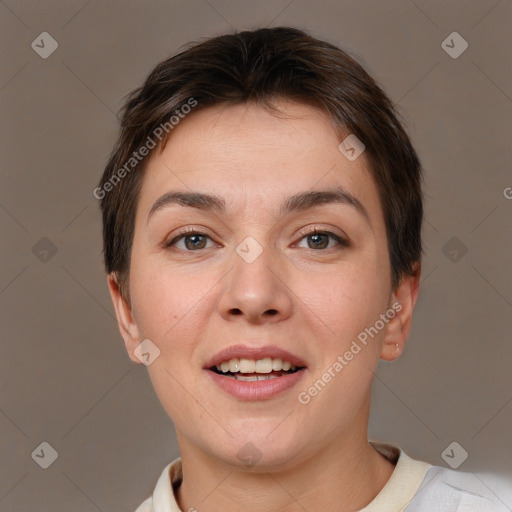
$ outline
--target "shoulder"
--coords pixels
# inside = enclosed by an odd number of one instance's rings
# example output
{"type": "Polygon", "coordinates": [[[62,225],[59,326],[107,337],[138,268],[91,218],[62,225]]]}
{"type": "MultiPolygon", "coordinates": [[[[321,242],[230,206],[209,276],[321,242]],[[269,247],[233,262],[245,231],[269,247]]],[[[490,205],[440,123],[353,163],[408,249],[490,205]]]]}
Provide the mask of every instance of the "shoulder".
{"type": "Polygon", "coordinates": [[[134,511],[136,512],[153,512],[153,498],[149,497],[134,511]]]}
{"type": "Polygon", "coordinates": [[[436,466],[432,466],[428,471],[420,487],[404,512],[512,512],[512,484],[503,478],[496,475],[467,472],[461,472],[436,466]]]}
{"type": "Polygon", "coordinates": [[[181,458],[178,458],[165,466],[158,479],[152,495],[145,500],[134,512],[155,512],[155,510],[164,510],[170,512],[181,512],[176,501],[174,492],[176,487],[180,485],[182,478],[182,473],[181,458]]]}

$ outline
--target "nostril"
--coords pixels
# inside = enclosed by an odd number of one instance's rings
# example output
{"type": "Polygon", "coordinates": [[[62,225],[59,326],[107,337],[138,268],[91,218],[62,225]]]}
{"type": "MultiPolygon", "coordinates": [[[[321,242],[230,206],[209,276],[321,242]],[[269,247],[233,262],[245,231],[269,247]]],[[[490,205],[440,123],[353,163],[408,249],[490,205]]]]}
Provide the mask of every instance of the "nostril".
{"type": "MultiPolygon", "coordinates": [[[[265,317],[266,316],[274,316],[278,314],[278,310],[274,309],[270,309],[264,312],[265,317]]],[[[242,310],[241,310],[238,308],[233,308],[228,312],[232,315],[238,315],[238,316],[243,314],[242,310]]]]}

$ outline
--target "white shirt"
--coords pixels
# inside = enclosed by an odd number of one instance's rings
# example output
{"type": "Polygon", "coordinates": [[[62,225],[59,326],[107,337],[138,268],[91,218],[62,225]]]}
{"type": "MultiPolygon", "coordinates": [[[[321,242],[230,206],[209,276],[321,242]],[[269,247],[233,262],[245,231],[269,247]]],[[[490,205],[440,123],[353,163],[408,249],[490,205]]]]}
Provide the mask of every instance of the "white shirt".
{"type": "MultiPolygon", "coordinates": [[[[389,480],[375,498],[359,512],[512,512],[512,483],[501,483],[497,480],[494,481],[494,490],[489,487],[489,479],[484,480],[473,473],[466,473],[443,468],[410,458],[397,446],[376,441],[369,441],[379,452],[394,464],[395,468],[389,480]]],[[[138,507],[135,512],[184,512],[178,506],[176,499],[176,490],[182,482],[181,458],[178,458],[165,467],[158,480],[153,494],[138,507]]]]}

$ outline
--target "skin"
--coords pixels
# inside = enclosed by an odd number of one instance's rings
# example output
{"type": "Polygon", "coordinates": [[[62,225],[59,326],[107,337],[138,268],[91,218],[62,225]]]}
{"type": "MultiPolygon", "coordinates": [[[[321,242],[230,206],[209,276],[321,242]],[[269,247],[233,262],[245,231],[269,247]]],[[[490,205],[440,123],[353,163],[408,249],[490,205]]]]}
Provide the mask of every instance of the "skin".
{"type": "Polygon", "coordinates": [[[417,298],[419,275],[403,278],[397,290],[392,290],[385,224],[377,190],[362,155],[351,163],[338,149],[340,140],[329,117],[312,107],[281,101],[276,104],[284,115],[276,115],[259,106],[212,107],[191,114],[174,129],[164,149],[150,156],[137,209],[129,279],[131,305],[123,299],[113,274],[107,280],[129,358],[141,365],[134,351],[142,340],[150,338],[162,353],[148,368],[156,394],[175,425],[185,477],[176,495],[182,510],[291,512],[335,510],[356,511],[370,503],[387,482],[395,467],[368,444],[367,435],[372,380],[379,358],[390,362],[399,357],[409,333],[413,308],[417,298]],[[298,385],[268,400],[242,401],[227,394],[212,383],[202,365],[221,349],[240,342],[252,346],[277,345],[305,359],[308,367],[298,385]],[[296,399],[299,392],[307,390],[349,348],[353,340],[398,300],[403,309],[305,406],[296,399]],[[369,222],[351,204],[319,204],[311,210],[280,216],[279,208],[284,198],[302,192],[327,189],[341,185],[360,200],[368,212],[369,222]],[[156,211],[148,221],[148,212],[159,197],[170,190],[193,191],[218,195],[226,201],[226,213],[174,205],[156,211]],[[260,256],[249,265],[234,250],[249,235],[264,248],[260,256]],[[320,249],[303,231],[315,227],[351,239],[348,248],[338,244],[334,238],[320,237],[320,249]],[[244,467],[236,453],[250,441],[262,455],[254,467],[244,467]],[[182,238],[172,247],[163,247],[185,226],[194,226],[208,238],[182,238]]]}

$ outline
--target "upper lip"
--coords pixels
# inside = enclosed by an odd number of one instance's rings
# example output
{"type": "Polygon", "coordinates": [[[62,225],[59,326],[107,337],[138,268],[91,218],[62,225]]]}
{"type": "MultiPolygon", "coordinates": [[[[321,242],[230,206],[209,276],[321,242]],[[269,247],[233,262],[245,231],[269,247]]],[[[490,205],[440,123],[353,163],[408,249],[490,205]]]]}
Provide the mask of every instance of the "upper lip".
{"type": "Polygon", "coordinates": [[[204,368],[208,369],[229,360],[234,358],[245,359],[250,359],[257,360],[267,358],[279,358],[285,361],[289,361],[293,365],[297,367],[305,367],[306,363],[302,359],[287,351],[276,346],[270,345],[259,347],[252,347],[240,344],[227,347],[216,354],[205,364],[204,368]]]}

